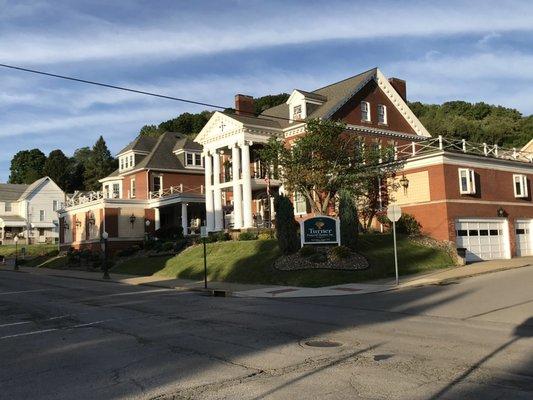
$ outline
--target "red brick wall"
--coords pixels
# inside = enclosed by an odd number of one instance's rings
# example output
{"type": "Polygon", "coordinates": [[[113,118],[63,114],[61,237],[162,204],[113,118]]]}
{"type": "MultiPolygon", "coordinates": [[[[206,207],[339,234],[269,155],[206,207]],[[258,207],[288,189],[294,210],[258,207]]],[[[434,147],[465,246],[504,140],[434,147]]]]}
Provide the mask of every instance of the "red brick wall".
{"type": "MultiPolygon", "coordinates": [[[[191,188],[197,188],[198,194],[200,190],[200,186],[205,184],[204,176],[203,172],[198,174],[176,173],[162,172],[163,178],[163,187],[168,188],[171,186],[178,186],[183,183],[184,189],[191,188]]],[[[159,173],[156,171],[151,171],[150,174],[159,173]]]]}
{"type": "Polygon", "coordinates": [[[136,188],[135,192],[135,199],[147,199],[148,197],[147,182],[148,184],[147,178],[148,172],[145,170],[139,172],[131,174],[125,176],[123,182],[123,198],[129,198],[129,194],[131,190],[131,179],[135,177],[135,184],[136,188]]]}

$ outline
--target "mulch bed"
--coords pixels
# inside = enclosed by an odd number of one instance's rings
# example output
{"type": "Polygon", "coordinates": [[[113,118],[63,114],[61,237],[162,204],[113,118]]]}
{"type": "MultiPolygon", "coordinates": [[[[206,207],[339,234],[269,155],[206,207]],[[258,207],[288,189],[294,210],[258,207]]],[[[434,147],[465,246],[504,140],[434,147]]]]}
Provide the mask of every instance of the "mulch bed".
{"type": "Polygon", "coordinates": [[[274,264],[274,268],[284,271],[289,271],[309,269],[318,269],[341,270],[354,271],[367,269],[369,266],[368,262],[364,256],[354,253],[347,258],[336,260],[332,260],[328,254],[326,262],[314,262],[307,257],[304,257],[297,253],[290,255],[282,256],[277,259],[274,264]]]}

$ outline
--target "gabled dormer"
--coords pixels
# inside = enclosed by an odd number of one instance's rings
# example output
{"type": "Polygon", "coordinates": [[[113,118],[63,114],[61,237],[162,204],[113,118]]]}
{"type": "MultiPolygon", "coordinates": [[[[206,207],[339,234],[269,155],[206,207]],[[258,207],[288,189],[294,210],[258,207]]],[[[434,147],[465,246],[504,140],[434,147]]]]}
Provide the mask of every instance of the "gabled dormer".
{"type": "Polygon", "coordinates": [[[289,107],[289,117],[292,122],[302,121],[311,116],[314,110],[315,110],[327,101],[326,97],[319,94],[295,89],[290,96],[286,103],[289,107]]]}
{"type": "Polygon", "coordinates": [[[176,136],[177,140],[173,149],[173,153],[179,160],[186,169],[203,169],[204,167],[202,153],[202,147],[200,144],[196,143],[190,139],[185,135],[181,135],[177,134],[176,136]]]}

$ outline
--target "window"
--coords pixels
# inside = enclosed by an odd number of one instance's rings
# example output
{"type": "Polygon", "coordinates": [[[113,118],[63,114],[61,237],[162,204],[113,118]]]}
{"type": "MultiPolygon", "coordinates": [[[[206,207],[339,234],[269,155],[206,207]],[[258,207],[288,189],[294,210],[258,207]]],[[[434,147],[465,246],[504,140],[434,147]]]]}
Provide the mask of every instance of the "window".
{"type": "Polygon", "coordinates": [[[136,191],[135,180],[133,177],[130,182],[130,198],[135,198],[136,194],[136,191]]]}
{"type": "Polygon", "coordinates": [[[200,153],[195,153],[187,152],[185,153],[186,161],[186,166],[189,167],[196,167],[201,168],[202,166],[202,157],[200,153]]]}
{"type": "Polygon", "coordinates": [[[298,105],[293,107],[293,120],[298,120],[302,119],[302,106],[300,105],[298,105]]]}
{"type": "Polygon", "coordinates": [[[130,158],[130,161],[129,166],[132,167],[134,166],[134,156],[132,153],[129,158],[130,158]]]}
{"type": "Polygon", "coordinates": [[[40,210],[39,213],[39,221],[42,222],[45,220],[45,212],[44,210],[40,210]]]}
{"type": "Polygon", "coordinates": [[[58,202],[57,200],[53,200],[53,211],[57,211],[58,209],[58,202]]]}
{"type": "Polygon", "coordinates": [[[154,192],[158,192],[161,191],[162,187],[162,177],[157,175],[153,177],[153,190],[154,192]]]}
{"type": "Polygon", "coordinates": [[[104,187],[105,197],[108,198],[109,198],[110,195],[109,190],[109,185],[105,185],[104,187]]]}
{"type": "Polygon", "coordinates": [[[187,166],[191,166],[194,165],[193,154],[191,153],[186,153],[186,164],[187,166]]]}
{"type": "Polygon", "coordinates": [[[123,170],[125,168],[124,163],[124,157],[121,157],[120,160],[120,170],[123,170]]]}
{"type": "Polygon", "coordinates": [[[195,163],[197,166],[201,166],[202,164],[202,158],[201,154],[197,153],[195,155],[195,163]]]}
{"type": "Polygon", "coordinates": [[[307,204],[305,196],[300,193],[296,192],[294,194],[294,206],[295,214],[299,215],[306,214],[307,212],[307,204]]]}
{"type": "Polygon", "coordinates": [[[113,198],[120,198],[120,185],[117,183],[113,183],[112,188],[113,194],[113,198]]]}
{"type": "Polygon", "coordinates": [[[475,175],[474,170],[469,169],[459,168],[459,182],[460,194],[475,194],[476,192],[475,175]]]}
{"type": "Polygon", "coordinates": [[[527,180],[527,176],[525,175],[515,175],[517,174],[513,175],[514,190],[514,194],[516,198],[524,198],[528,196],[527,180]]]}
{"type": "Polygon", "coordinates": [[[361,104],[361,117],[362,121],[367,121],[367,122],[371,121],[370,112],[370,103],[366,102],[367,101],[362,101],[361,104]]]}
{"type": "Polygon", "coordinates": [[[12,210],[12,203],[8,202],[5,202],[5,212],[11,212],[12,210]]]}
{"type": "Polygon", "coordinates": [[[383,124],[387,124],[387,109],[385,105],[380,104],[377,106],[378,116],[378,123],[383,124]]]}

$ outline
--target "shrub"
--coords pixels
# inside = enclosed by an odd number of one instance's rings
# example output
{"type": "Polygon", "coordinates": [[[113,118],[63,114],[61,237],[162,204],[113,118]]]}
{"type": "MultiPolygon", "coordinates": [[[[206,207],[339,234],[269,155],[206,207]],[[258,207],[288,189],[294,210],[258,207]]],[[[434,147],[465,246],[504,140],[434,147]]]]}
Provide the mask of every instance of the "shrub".
{"type": "Polygon", "coordinates": [[[254,240],[258,239],[258,235],[252,232],[245,231],[240,233],[238,239],[240,241],[245,241],[254,240]]]}
{"type": "Polygon", "coordinates": [[[300,245],[297,233],[297,227],[295,222],[293,205],[289,199],[283,195],[280,195],[275,197],[274,206],[276,214],[275,220],[276,228],[276,234],[280,251],[284,254],[291,254],[299,250],[300,245]]]}
{"type": "Polygon", "coordinates": [[[79,256],[81,259],[85,259],[86,260],[91,258],[92,254],[92,252],[88,249],[84,249],[80,251],[79,256]]]}
{"type": "Polygon", "coordinates": [[[156,245],[156,241],[152,239],[147,239],[144,243],[144,249],[147,250],[151,250],[155,249],[156,245]]]}
{"type": "Polygon", "coordinates": [[[312,246],[304,246],[297,252],[303,257],[308,257],[316,253],[316,249],[312,246]]]}
{"type": "Polygon", "coordinates": [[[323,263],[327,261],[327,255],[320,252],[315,252],[315,253],[310,256],[309,256],[308,260],[315,263],[323,263]]]}
{"type": "Polygon", "coordinates": [[[53,250],[52,250],[48,252],[48,254],[50,257],[54,257],[59,255],[59,250],[57,249],[53,250]]]}
{"type": "Polygon", "coordinates": [[[116,254],[119,257],[127,257],[132,255],[136,253],[139,249],[139,247],[137,246],[133,246],[131,247],[117,251],[116,254]]]}
{"type": "Polygon", "coordinates": [[[420,223],[416,220],[414,216],[404,213],[401,217],[396,224],[397,232],[405,234],[412,236],[421,235],[421,227],[420,223]]]}
{"type": "Polygon", "coordinates": [[[154,232],[154,236],[159,239],[162,240],[172,240],[183,239],[184,235],[183,234],[183,228],[179,225],[172,225],[170,226],[166,226],[159,229],[154,232]]]}
{"type": "Polygon", "coordinates": [[[179,240],[177,240],[174,245],[174,249],[177,253],[178,252],[182,250],[187,247],[188,243],[189,243],[188,239],[184,239],[186,238],[179,240]]]}
{"type": "Polygon", "coordinates": [[[348,258],[352,255],[352,250],[348,247],[344,246],[340,245],[342,246],[337,246],[332,248],[329,253],[331,260],[336,261],[337,261],[348,258]]]}
{"type": "Polygon", "coordinates": [[[230,235],[227,233],[223,231],[220,231],[216,232],[210,233],[207,239],[207,242],[213,243],[214,242],[218,242],[227,241],[231,239],[230,235]]]}
{"type": "Polygon", "coordinates": [[[164,242],[161,247],[161,250],[167,252],[172,251],[174,248],[175,244],[172,242],[164,242]]]}
{"type": "Polygon", "coordinates": [[[357,246],[358,224],[359,226],[357,211],[354,200],[350,193],[344,190],[340,193],[339,206],[340,227],[341,243],[348,248],[355,250],[357,246]]]}

